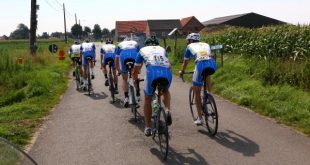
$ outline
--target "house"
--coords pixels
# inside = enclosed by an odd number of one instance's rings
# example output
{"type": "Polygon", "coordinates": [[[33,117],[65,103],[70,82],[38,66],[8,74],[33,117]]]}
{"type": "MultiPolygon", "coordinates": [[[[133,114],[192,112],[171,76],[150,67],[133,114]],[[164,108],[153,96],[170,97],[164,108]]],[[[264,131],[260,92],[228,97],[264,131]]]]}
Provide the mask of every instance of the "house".
{"type": "Polygon", "coordinates": [[[10,38],[5,35],[2,36],[0,36],[0,40],[8,40],[10,38]]]}
{"type": "Polygon", "coordinates": [[[277,25],[286,24],[285,22],[268,17],[256,13],[250,12],[252,13],[249,13],[234,15],[216,18],[203,22],[203,25],[205,25],[207,29],[209,27],[220,26],[236,26],[250,28],[259,28],[265,26],[277,25]]]}
{"type": "Polygon", "coordinates": [[[169,33],[170,32],[175,28],[181,29],[182,27],[179,19],[170,19],[166,20],[147,20],[146,35],[147,36],[154,35],[154,34],[159,38],[160,38],[164,35],[168,35],[169,33]]]}
{"type": "Polygon", "coordinates": [[[134,33],[138,35],[142,35],[145,36],[146,34],[147,21],[143,20],[138,20],[140,21],[116,21],[115,35],[116,39],[124,38],[131,35],[131,33],[134,33]]]}
{"type": "Polygon", "coordinates": [[[183,18],[180,21],[182,28],[181,30],[183,34],[196,33],[200,32],[205,26],[194,16],[189,17],[183,18]]]}

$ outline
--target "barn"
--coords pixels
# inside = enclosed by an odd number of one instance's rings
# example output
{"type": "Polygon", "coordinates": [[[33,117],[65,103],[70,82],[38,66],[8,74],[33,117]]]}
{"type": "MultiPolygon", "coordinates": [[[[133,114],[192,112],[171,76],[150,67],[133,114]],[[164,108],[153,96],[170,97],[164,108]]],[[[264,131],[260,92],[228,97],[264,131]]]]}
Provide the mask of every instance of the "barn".
{"type": "Polygon", "coordinates": [[[149,36],[154,34],[158,37],[160,38],[163,34],[166,35],[170,32],[175,28],[181,29],[182,25],[181,27],[180,20],[178,19],[168,19],[166,20],[147,20],[147,22],[146,35],[149,36]]]}
{"type": "Polygon", "coordinates": [[[215,18],[204,22],[201,24],[205,25],[205,28],[200,32],[211,32],[220,30],[230,26],[244,27],[247,28],[259,28],[265,26],[267,26],[282,25],[287,23],[276,19],[268,17],[255,13],[251,12],[253,13],[249,13],[234,15],[228,16],[215,18]]]}
{"type": "Polygon", "coordinates": [[[252,13],[249,13],[234,15],[216,18],[203,22],[203,25],[207,27],[218,26],[235,26],[249,28],[259,28],[264,26],[268,26],[285,24],[287,23],[265,16],[256,13],[250,12],[252,13]]]}
{"type": "Polygon", "coordinates": [[[194,16],[189,16],[191,17],[182,18],[180,21],[182,27],[181,32],[185,35],[193,32],[196,33],[200,32],[205,26],[194,16]]]}
{"type": "Polygon", "coordinates": [[[129,36],[132,34],[130,33],[135,33],[137,35],[142,36],[140,35],[145,36],[146,34],[147,21],[143,20],[138,20],[140,21],[116,21],[115,34],[116,39],[124,38],[125,36],[129,36]]]}

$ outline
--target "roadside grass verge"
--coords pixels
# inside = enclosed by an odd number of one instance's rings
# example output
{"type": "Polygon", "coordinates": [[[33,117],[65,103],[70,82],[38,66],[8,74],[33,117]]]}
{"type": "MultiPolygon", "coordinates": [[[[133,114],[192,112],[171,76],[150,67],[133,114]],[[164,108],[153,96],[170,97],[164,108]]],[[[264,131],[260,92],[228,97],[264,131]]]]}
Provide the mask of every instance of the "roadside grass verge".
{"type": "MultiPolygon", "coordinates": [[[[260,70],[265,67],[264,63],[254,58],[250,58],[236,55],[226,55],[224,65],[224,67],[220,67],[212,77],[212,84],[213,92],[240,105],[247,107],[258,113],[275,119],[279,123],[292,127],[310,136],[310,95],[309,91],[287,85],[269,85],[263,82],[265,81],[259,78],[260,70]]],[[[173,63],[173,70],[175,74],[181,69],[181,64],[172,54],[169,58],[173,63]]],[[[187,70],[193,70],[194,66],[193,62],[191,62],[187,70]]],[[[191,82],[191,77],[187,76],[187,80],[191,82]]]]}
{"type": "MultiPolygon", "coordinates": [[[[18,146],[23,147],[28,144],[33,134],[42,122],[42,118],[48,115],[49,111],[58,103],[62,94],[67,88],[68,81],[67,76],[70,69],[70,64],[68,60],[59,61],[56,55],[52,56],[48,51],[48,42],[39,44],[38,52],[36,56],[32,56],[28,55],[28,45],[22,42],[18,42],[13,45],[6,43],[0,43],[0,57],[5,60],[0,62],[0,114],[0,136],[7,139],[18,146]],[[23,64],[17,64],[17,58],[21,57],[25,60],[23,64]]],[[[59,42],[58,45],[65,50],[69,47],[63,43],[59,42]]]]}

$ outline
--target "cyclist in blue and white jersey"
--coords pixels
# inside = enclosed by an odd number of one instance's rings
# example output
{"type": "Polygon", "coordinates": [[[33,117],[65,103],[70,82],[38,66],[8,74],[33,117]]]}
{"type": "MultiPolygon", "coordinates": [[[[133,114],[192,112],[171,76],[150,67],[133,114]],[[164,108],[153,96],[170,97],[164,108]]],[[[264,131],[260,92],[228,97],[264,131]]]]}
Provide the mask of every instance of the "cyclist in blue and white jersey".
{"type": "Polygon", "coordinates": [[[116,47],[113,43],[113,40],[109,39],[107,39],[106,42],[106,44],[102,45],[102,48],[100,49],[101,59],[101,69],[103,70],[104,76],[106,80],[105,81],[105,86],[109,86],[109,81],[108,81],[106,65],[108,64],[108,61],[112,61],[113,77],[115,85],[115,92],[118,93],[118,76],[116,74],[115,61],[115,57],[116,47]]]}
{"type": "Polygon", "coordinates": [[[172,121],[170,111],[170,101],[171,97],[170,95],[169,88],[171,84],[172,78],[172,72],[170,67],[170,63],[167,57],[167,54],[165,49],[159,46],[158,47],[159,43],[155,36],[153,36],[145,41],[146,46],[141,49],[138,54],[136,58],[133,76],[137,87],[138,79],[138,73],[140,72],[143,62],[146,67],[146,72],[144,86],[145,99],[144,102],[144,109],[145,127],[144,134],[149,137],[152,133],[151,126],[152,106],[151,108],[152,101],[152,97],[154,88],[153,83],[160,81],[161,84],[164,89],[159,93],[163,98],[164,108],[167,115],[167,125],[171,125],[172,121]]]}
{"type": "Polygon", "coordinates": [[[91,43],[87,38],[84,43],[83,42],[80,49],[82,52],[82,64],[84,67],[84,72],[83,76],[84,86],[85,88],[87,85],[87,75],[86,71],[87,63],[87,57],[89,57],[93,60],[92,61],[90,65],[91,71],[91,78],[94,79],[94,65],[96,54],[95,50],[96,50],[94,43],[91,43]]]}
{"type": "MultiPolygon", "coordinates": [[[[80,72],[82,75],[82,69],[81,64],[82,66],[81,59],[81,53],[82,53],[80,49],[81,45],[78,41],[75,41],[73,45],[70,48],[68,53],[70,57],[72,66],[74,67],[74,59],[76,58],[78,59],[78,63],[80,67],[80,72]]],[[[75,71],[73,71],[73,76],[75,76],[75,71]]]]}
{"type": "MultiPolygon", "coordinates": [[[[123,85],[122,85],[125,97],[124,102],[124,106],[127,107],[129,106],[128,86],[127,82],[128,76],[128,70],[126,67],[125,63],[129,61],[134,62],[138,53],[140,49],[138,43],[130,38],[125,39],[125,40],[118,44],[116,51],[116,69],[119,71],[117,72],[122,74],[123,81],[123,85]]],[[[139,93],[137,93],[137,98],[139,101],[139,93]]]]}
{"type": "Polygon", "coordinates": [[[192,82],[195,98],[196,105],[198,113],[198,118],[193,122],[197,125],[201,125],[202,123],[202,116],[201,95],[201,87],[203,86],[203,82],[207,81],[206,82],[208,91],[211,92],[211,80],[210,75],[211,75],[215,72],[216,68],[216,64],[215,60],[211,57],[211,50],[209,44],[202,42],[200,42],[200,35],[197,33],[192,33],[187,36],[186,40],[188,41],[188,45],[186,49],[183,62],[182,69],[179,73],[182,74],[186,68],[190,58],[192,56],[195,61],[195,68],[192,80],[192,82]],[[207,77],[205,78],[207,79],[203,80],[203,76],[207,77]]]}

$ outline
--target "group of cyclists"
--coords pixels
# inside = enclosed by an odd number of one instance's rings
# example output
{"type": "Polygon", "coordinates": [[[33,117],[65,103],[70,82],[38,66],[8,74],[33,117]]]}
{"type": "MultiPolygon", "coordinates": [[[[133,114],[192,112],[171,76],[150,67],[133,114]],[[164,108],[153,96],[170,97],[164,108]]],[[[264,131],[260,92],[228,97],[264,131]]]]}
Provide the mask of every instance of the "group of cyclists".
{"type": "MultiPolygon", "coordinates": [[[[135,83],[137,100],[140,101],[140,91],[138,87],[139,79],[138,75],[143,65],[145,66],[146,70],[144,81],[144,105],[143,105],[145,125],[144,133],[147,137],[152,135],[151,125],[152,109],[152,97],[154,90],[152,84],[155,82],[160,80],[164,88],[160,94],[164,104],[164,108],[167,118],[167,124],[172,125],[172,118],[170,112],[170,104],[171,96],[169,90],[169,88],[172,82],[172,72],[170,63],[165,48],[159,46],[159,41],[154,35],[144,41],[145,46],[142,48],[139,47],[138,43],[131,38],[127,38],[116,46],[111,39],[107,39],[100,49],[101,71],[102,69],[105,79],[105,86],[109,86],[109,82],[107,76],[107,61],[111,60],[115,61],[112,66],[113,70],[113,78],[116,91],[118,94],[118,75],[121,74],[123,81],[122,86],[124,93],[124,108],[129,106],[128,86],[127,82],[128,76],[128,69],[125,65],[129,60],[135,64],[132,70],[132,76],[135,83]]],[[[216,71],[216,62],[211,57],[211,50],[208,44],[200,41],[200,35],[197,33],[191,33],[186,37],[187,43],[187,47],[184,56],[183,64],[179,74],[183,74],[191,57],[195,62],[195,68],[192,80],[198,114],[198,119],[193,122],[197,125],[202,125],[201,89],[203,82],[207,82],[207,88],[211,93],[211,80],[210,76],[216,71]],[[207,77],[204,80],[203,77],[207,77]]],[[[76,41],[69,50],[72,60],[79,57],[81,66],[87,66],[86,58],[89,57],[96,61],[96,46],[88,40],[81,44],[76,41]]],[[[86,88],[87,83],[86,78],[87,76],[81,67],[81,72],[83,79],[82,87],[86,88]]],[[[94,67],[92,63],[91,68],[91,74],[92,80],[95,76],[93,70],[94,67]]]]}

